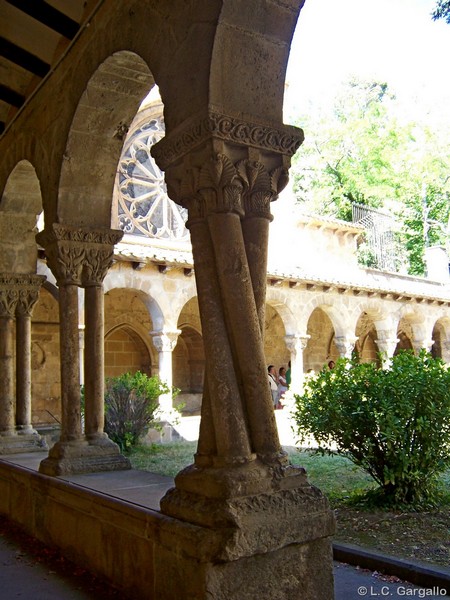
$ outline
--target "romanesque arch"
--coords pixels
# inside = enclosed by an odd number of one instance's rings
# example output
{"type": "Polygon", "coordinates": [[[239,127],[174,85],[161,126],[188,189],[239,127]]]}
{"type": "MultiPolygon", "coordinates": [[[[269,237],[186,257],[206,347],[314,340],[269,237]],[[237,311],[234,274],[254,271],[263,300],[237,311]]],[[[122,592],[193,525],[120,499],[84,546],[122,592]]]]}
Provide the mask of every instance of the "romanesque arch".
{"type": "Polygon", "coordinates": [[[42,211],[42,200],[40,183],[34,167],[28,160],[21,160],[14,167],[7,180],[0,202],[0,273],[21,273],[36,274],[37,251],[35,239],[35,233],[38,217],[42,211]]]}

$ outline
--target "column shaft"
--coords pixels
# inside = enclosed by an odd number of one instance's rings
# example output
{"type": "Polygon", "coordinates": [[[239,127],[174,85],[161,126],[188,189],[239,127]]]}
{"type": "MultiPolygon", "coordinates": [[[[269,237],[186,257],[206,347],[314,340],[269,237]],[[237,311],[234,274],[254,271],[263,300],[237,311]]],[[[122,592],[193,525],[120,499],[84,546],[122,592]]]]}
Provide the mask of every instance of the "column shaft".
{"type": "MultiPolygon", "coordinates": [[[[189,223],[190,229],[201,318],[206,360],[206,379],[212,411],[205,413],[206,418],[210,413],[215,434],[215,444],[218,456],[227,459],[248,460],[251,455],[247,427],[241,399],[241,393],[234,371],[230,366],[235,363],[230,347],[217,277],[212,244],[207,225],[203,219],[189,223]]],[[[212,428],[205,424],[200,433],[212,428]]],[[[204,448],[203,441],[200,437],[199,446],[204,448]]],[[[207,446],[212,446],[209,439],[207,446]]]]}
{"type": "Polygon", "coordinates": [[[251,217],[243,219],[242,228],[247,259],[249,267],[253,290],[260,328],[262,338],[264,338],[265,324],[266,284],[267,276],[267,253],[269,234],[269,219],[262,217],[251,217]]]}
{"type": "Polygon", "coordinates": [[[69,441],[81,438],[80,398],[80,374],[79,351],[78,320],[78,287],[73,284],[65,284],[60,286],[60,298],[59,302],[60,318],[61,379],[61,400],[62,404],[61,441],[69,441]]]}
{"type": "Polygon", "coordinates": [[[85,433],[88,439],[99,437],[103,437],[104,417],[104,304],[103,285],[89,285],[85,289],[85,339],[84,362],[85,408],[85,433]]]}
{"type": "Polygon", "coordinates": [[[260,324],[255,303],[252,283],[247,261],[239,214],[231,213],[213,213],[207,217],[213,243],[215,259],[229,332],[232,338],[231,342],[234,354],[234,367],[243,389],[251,436],[252,450],[260,455],[275,455],[281,452],[277,429],[267,378],[261,376],[266,370],[260,324]]]}
{"type": "Polygon", "coordinates": [[[13,330],[14,322],[12,317],[6,316],[0,316],[0,380],[1,384],[0,391],[0,433],[10,435],[14,433],[14,406],[15,402],[14,395],[14,353],[13,330]]]}
{"type": "Polygon", "coordinates": [[[16,426],[18,430],[28,434],[33,432],[31,424],[31,315],[18,313],[16,319],[16,426]]]}

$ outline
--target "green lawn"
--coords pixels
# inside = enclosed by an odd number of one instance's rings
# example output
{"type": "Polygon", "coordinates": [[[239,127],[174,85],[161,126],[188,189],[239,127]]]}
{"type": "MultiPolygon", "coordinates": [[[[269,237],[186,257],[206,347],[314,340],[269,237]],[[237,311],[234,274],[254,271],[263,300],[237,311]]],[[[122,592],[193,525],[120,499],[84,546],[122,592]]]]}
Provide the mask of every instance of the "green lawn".
{"type": "MultiPolygon", "coordinates": [[[[357,467],[346,458],[335,456],[316,456],[306,452],[300,452],[294,448],[287,448],[291,462],[306,468],[310,482],[318,487],[331,498],[346,498],[351,494],[374,486],[369,476],[361,469],[357,467]]],[[[193,462],[193,456],[196,450],[196,442],[177,442],[168,444],[156,444],[149,446],[140,446],[132,450],[128,455],[134,468],[151,471],[156,473],[173,477],[182,469],[193,462]]]]}

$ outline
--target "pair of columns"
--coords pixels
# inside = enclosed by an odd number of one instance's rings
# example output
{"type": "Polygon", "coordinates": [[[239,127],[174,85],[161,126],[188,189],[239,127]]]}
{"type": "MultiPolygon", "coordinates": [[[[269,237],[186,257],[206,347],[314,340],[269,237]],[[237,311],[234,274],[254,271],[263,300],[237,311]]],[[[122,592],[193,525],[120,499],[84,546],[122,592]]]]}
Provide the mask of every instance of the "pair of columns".
{"type": "Polygon", "coordinates": [[[55,276],[59,290],[61,387],[61,439],[50,449],[49,456],[41,462],[40,472],[50,475],[129,468],[129,461],[121,455],[118,448],[103,431],[104,421],[104,303],[103,280],[112,262],[114,245],[121,239],[123,232],[111,230],[93,230],[70,227],[56,223],[37,235],[37,241],[45,250],[49,267],[55,276]],[[79,287],[84,288],[85,297],[84,368],[85,429],[82,433],[81,417],[79,313],[78,292],[79,287]]]}
{"type": "Polygon", "coordinates": [[[31,317],[33,308],[38,298],[40,288],[46,277],[32,274],[0,274],[0,379],[1,383],[0,394],[0,453],[28,452],[42,449],[46,444],[33,428],[31,422],[31,317]]]}

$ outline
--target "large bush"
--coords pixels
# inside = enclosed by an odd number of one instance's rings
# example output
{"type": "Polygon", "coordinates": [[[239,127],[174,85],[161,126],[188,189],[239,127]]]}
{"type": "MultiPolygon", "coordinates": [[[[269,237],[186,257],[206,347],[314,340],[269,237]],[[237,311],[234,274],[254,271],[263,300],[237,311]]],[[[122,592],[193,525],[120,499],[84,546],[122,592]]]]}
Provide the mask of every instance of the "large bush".
{"type": "Polygon", "coordinates": [[[434,359],[424,351],[418,357],[406,351],[394,357],[389,369],[379,369],[373,364],[360,364],[345,359],[339,360],[334,370],[322,370],[317,376],[306,383],[303,395],[296,397],[294,416],[301,444],[313,435],[321,453],[335,453],[344,455],[367,471],[379,485],[376,498],[379,503],[393,506],[408,505],[419,506],[433,503],[437,489],[436,482],[438,474],[450,466],[450,371],[440,359],[434,359]]]}
{"type": "Polygon", "coordinates": [[[105,399],[105,431],[111,439],[119,445],[122,450],[127,449],[136,444],[144,433],[156,423],[160,412],[158,401],[159,396],[170,392],[168,386],[157,377],[149,377],[139,371],[133,374],[129,373],[106,380],[105,399]]]}

